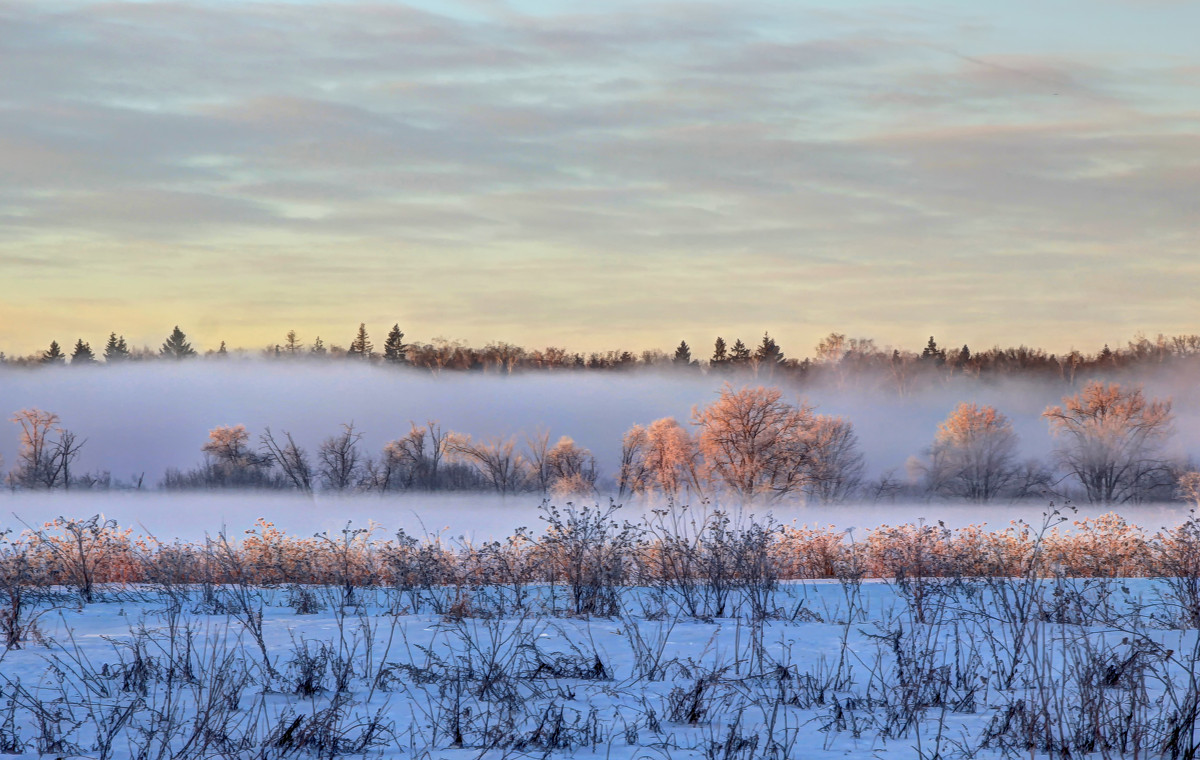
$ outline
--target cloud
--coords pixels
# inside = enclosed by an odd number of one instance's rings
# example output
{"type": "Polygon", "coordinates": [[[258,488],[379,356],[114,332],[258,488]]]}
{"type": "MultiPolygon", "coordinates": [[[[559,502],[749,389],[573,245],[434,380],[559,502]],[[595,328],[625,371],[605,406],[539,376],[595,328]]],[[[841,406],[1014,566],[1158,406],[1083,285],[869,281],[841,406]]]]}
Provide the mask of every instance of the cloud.
{"type": "MultiPolygon", "coordinates": [[[[615,328],[676,333],[706,304],[709,320],[748,329],[752,321],[816,316],[835,325],[856,315],[892,315],[876,334],[887,341],[949,319],[944,305],[907,293],[953,290],[992,306],[963,327],[981,335],[1028,301],[1050,293],[1075,303],[1087,293],[1063,289],[1083,259],[1095,263],[1091,277],[1120,283],[1149,255],[1173,262],[1194,238],[1200,158],[1191,58],[1146,48],[1130,67],[1127,54],[1053,45],[1009,30],[1001,12],[818,8],[760,3],[650,4],[530,13],[510,4],[417,6],[344,3],[0,2],[0,56],[15,73],[0,80],[0,267],[26,284],[12,306],[30,324],[47,305],[46,291],[56,281],[91,274],[93,285],[142,299],[167,290],[182,312],[210,322],[240,301],[230,332],[255,344],[296,324],[249,323],[279,318],[256,300],[284,301],[281,278],[309,311],[287,310],[310,333],[346,307],[342,294],[362,283],[407,283],[403,307],[415,330],[489,338],[487,324],[502,322],[518,341],[559,342],[558,334],[578,335],[585,349],[616,342],[615,328]],[[494,293],[540,304],[527,322],[500,312],[494,293]],[[174,257],[197,263],[183,274],[146,263],[174,257]],[[1001,262],[1018,253],[1041,269],[1016,271],[1001,262]],[[788,300],[798,291],[810,298],[801,309],[788,300]],[[687,287],[664,297],[665,282],[687,287]]],[[[368,287],[356,309],[395,313],[394,287],[368,287]]],[[[49,339],[4,326],[0,339],[26,350],[49,339]]],[[[1130,328],[1125,322],[1099,315],[1086,340],[1130,328]]],[[[1143,313],[1175,324],[1186,315],[1147,301],[1143,313]]],[[[801,325],[794,339],[812,341],[822,330],[801,325]]],[[[1196,270],[1182,268],[1177,278],[1195,284],[1196,270]]]]}

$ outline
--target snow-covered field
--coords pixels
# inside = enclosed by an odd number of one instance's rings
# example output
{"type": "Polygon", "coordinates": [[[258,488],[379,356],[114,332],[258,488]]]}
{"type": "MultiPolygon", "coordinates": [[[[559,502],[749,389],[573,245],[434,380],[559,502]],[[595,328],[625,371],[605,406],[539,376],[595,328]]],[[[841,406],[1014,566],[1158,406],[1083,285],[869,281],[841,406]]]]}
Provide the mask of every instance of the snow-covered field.
{"type": "Polygon", "coordinates": [[[207,586],[107,587],[89,604],[68,587],[38,594],[21,619],[29,626],[23,642],[0,656],[0,752],[60,757],[579,757],[614,758],[991,757],[1190,757],[1197,744],[1197,639],[1168,583],[1149,580],[1063,580],[865,581],[849,576],[841,580],[733,587],[724,618],[687,617],[677,587],[618,588],[611,615],[574,616],[570,587],[386,588],[207,586]]]}

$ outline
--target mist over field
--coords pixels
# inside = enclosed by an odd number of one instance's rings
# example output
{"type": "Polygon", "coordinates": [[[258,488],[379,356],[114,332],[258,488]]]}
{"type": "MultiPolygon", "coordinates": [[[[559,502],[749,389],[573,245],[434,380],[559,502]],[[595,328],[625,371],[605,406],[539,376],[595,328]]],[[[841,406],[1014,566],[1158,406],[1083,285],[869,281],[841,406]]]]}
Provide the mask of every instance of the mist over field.
{"type": "MultiPolygon", "coordinates": [[[[76,471],[107,470],[120,482],[144,474],[145,489],[155,489],[168,468],[194,468],[203,458],[200,448],[214,426],[244,424],[255,441],[267,425],[278,434],[288,430],[310,452],[349,421],[362,431],[364,453],[377,456],[384,443],[406,433],[411,422],[439,421],[443,428],[480,437],[523,435],[540,427],[549,430],[552,442],[564,434],[592,451],[599,463],[602,499],[618,466],[622,434],[633,425],[672,415],[687,424],[693,407],[714,401],[725,379],[690,373],[545,373],[522,375],[463,375],[333,364],[289,365],[249,360],[215,364],[154,364],[36,371],[0,370],[0,410],[5,416],[30,406],[57,413],[66,427],[88,441],[74,466],[76,471]]],[[[3,510],[34,522],[65,513],[103,512],[127,525],[141,524],[157,534],[178,531],[192,537],[222,526],[241,531],[261,515],[302,532],[339,528],[347,518],[362,526],[372,519],[386,527],[490,537],[504,535],[520,524],[537,528],[538,494],[511,495],[504,499],[484,493],[418,494],[338,498],[328,493],[309,500],[293,495],[207,492],[202,494],[39,494],[11,493],[2,498],[3,510]]],[[[1041,412],[1071,391],[1066,385],[1016,379],[998,383],[954,382],[907,396],[881,391],[781,385],[787,397],[804,399],[821,413],[844,416],[852,422],[865,458],[867,481],[891,470],[903,480],[906,461],[928,447],[940,422],[963,400],[993,405],[1010,418],[1019,437],[1019,457],[1050,458],[1053,441],[1041,412]]],[[[1037,517],[1045,504],[971,506],[938,501],[904,505],[805,506],[793,499],[769,506],[781,521],[849,527],[913,521],[919,517],[960,525],[982,521],[1003,525],[1014,516],[1037,517]]],[[[1190,376],[1162,374],[1145,379],[1147,395],[1173,398],[1176,422],[1166,455],[1182,461],[1200,452],[1199,394],[1190,376]]],[[[1133,521],[1153,529],[1187,511],[1177,503],[1159,508],[1125,507],[1143,515],[1133,521]]],[[[0,426],[0,450],[6,470],[15,463],[19,432],[15,424],[0,426]]],[[[771,384],[770,380],[745,379],[734,384],[771,384]]]]}
{"type": "MultiPolygon", "coordinates": [[[[139,535],[151,535],[163,541],[196,541],[225,530],[231,538],[239,538],[262,518],[293,536],[304,537],[324,532],[337,537],[349,521],[353,528],[379,527],[375,539],[390,539],[399,528],[411,535],[474,543],[504,539],[522,526],[537,536],[544,530],[540,494],[521,494],[504,497],[487,493],[359,495],[306,497],[292,493],[231,492],[169,493],[161,492],[25,493],[0,495],[0,528],[37,527],[60,516],[83,517],[99,513],[139,535]]],[[[1032,502],[977,504],[942,500],[892,503],[806,504],[795,498],[745,507],[730,502],[710,505],[729,510],[736,522],[769,517],[782,524],[798,527],[828,527],[849,531],[847,540],[861,540],[876,526],[942,522],[950,529],[983,524],[1000,531],[1016,519],[1040,526],[1049,503],[1032,502]]],[[[1189,504],[1175,503],[1112,506],[1081,504],[1063,514],[1071,521],[1093,518],[1113,511],[1149,532],[1175,527],[1189,517],[1189,504]]],[[[638,497],[626,500],[616,517],[637,522],[665,503],[638,497]]],[[[707,514],[705,505],[690,505],[697,514],[707,514]]],[[[550,499],[552,504],[563,505],[566,499],[550,499]]]]}

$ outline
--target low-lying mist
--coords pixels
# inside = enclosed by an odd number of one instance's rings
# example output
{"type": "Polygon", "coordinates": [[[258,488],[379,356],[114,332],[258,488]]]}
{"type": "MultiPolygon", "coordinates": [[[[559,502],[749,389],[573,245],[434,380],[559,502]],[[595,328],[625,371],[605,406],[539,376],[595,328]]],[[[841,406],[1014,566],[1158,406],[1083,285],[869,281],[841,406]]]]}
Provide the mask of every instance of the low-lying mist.
{"type": "MultiPolygon", "coordinates": [[[[555,373],[516,375],[470,375],[333,364],[283,366],[261,361],[233,361],[226,363],[160,363],[79,369],[0,369],[0,411],[6,418],[19,409],[34,407],[59,414],[62,425],[87,441],[74,467],[75,471],[107,470],[120,482],[143,475],[146,488],[155,488],[168,468],[191,468],[202,460],[201,447],[215,426],[244,424],[255,441],[264,428],[292,433],[297,443],[311,450],[350,421],[363,433],[364,451],[376,455],[385,443],[407,433],[411,422],[439,421],[443,428],[482,437],[518,435],[545,428],[553,441],[565,434],[596,456],[603,482],[610,482],[619,461],[622,434],[633,425],[672,415],[687,424],[693,406],[711,403],[727,380],[698,373],[555,373]]],[[[1047,459],[1054,443],[1041,413],[1077,387],[1022,379],[990,384],[964,379],[904,396],[888,392],[782,385],[785,395],[812,403],[820,413],[844,416],[852,422],[871,478],[892,469],[903,479],[906,461],[929,447],[939,423],[962,401],[990,404],[1009,417],[1020,438],[1020,456],[1047,459]]],[[[1144,382],[1147,395],[1174,399],[1175,430],[1166,454],[1181,461],[1200,450],[1200,392],[1191,377],[1159,375],[1144,382]]],[[[0,451],[6,470],[16,462],[19,432],[16,425],[0,426],[0,451]]],[[[770,378],[738,378],[732,384],[773,384],[770,378]]],[[[295,509],[322,509],[320,500],[309,505],[296,501],[295,509]]],[[[207,496],[198,503],[227,504],[227,499],[207,496]]],[[[467,502],[479,500],[478,494],[446,497],[467,502]]],[[[520,500],[536,506],[540,499],[531,495],[520,500]]],[[[205,516],[202,527],[212,529],[212,518],[205,516]]]]}
{"type": "MultiPolygon", "coordinates": [[[[0,529],[38,528],[60,516],[77,519],[100,513],[138,535],[151,535],[162,541],[194,541],[226,531],[231,538],[239,538],[261,518],[292,535],[303,537],[325,532],[337,537],[349,521],[355,529],[378,525],[378,538],[389,538],[400,528],[414,536],[432,536],[478,542],[503,539],[522,526],[536,535],[544,531],[540,495],[528,494],[504,497],[479,493],[330,496],[303,497],[297,494],[219,492],[203,493],[169,493],[161,492],[19,493],[0,497],[0,529]]],[[[848,540],[860,540],[880,525],[935,524],[940,521],[949,529],[982,524],[999,531],[1021,519],[1035,527],[1042,525],[1049,505],[1035,502],[978,504],[945,501],[901,503],[804,504],[794,499],[743,507],[736,504],[688,505],[699,516],[715,508],[727,509],[735,522],[750,516],[795,526],[826,527],[849,531],[848,540]]],[[[1177,526],[1189,517],[1189,505],[1179,503],[1128,505],[1116,508],[1088,504],[1065,510],[1062,516],[1074,522],[1116,510],[1128,522],[1150,532],[1177,526]]],[[[622,505],[618,518],[635,522],[651,516],[651,510],[666,506],[662,501],[634,498],[622,505]]],[[[566,499],[551,499],[552,504],[565,505],[566,499]]]]}

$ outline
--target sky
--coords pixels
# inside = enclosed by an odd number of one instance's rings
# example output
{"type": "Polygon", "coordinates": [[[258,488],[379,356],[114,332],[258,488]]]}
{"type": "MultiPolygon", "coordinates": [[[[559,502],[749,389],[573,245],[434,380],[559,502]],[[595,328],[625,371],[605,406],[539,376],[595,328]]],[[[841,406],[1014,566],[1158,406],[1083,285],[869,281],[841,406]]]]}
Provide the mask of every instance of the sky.
{"type": "Polygon", "coordinates": [[[99,347],[112,331],[156,347],[177,323],[200,348],[278,344],[287,331],[345,346],[365,321],[378,341],[397,322],[410,340],[453,339],[589,349],[671,347],[684,338],[703,356],[717,335],[753,342],[768,330],[789,355],[806,355],[831,330],[919,350],[931,333],[948,345],[1032,344],[1058,351],[1120,342],[1138,333],[1195,333],[1200,272],[1200,3],[1168,0],[716,2],[485,0],[401,2],[83,2],[0,0],[0,350],[19,355],[81,338],[99,347]]]}

